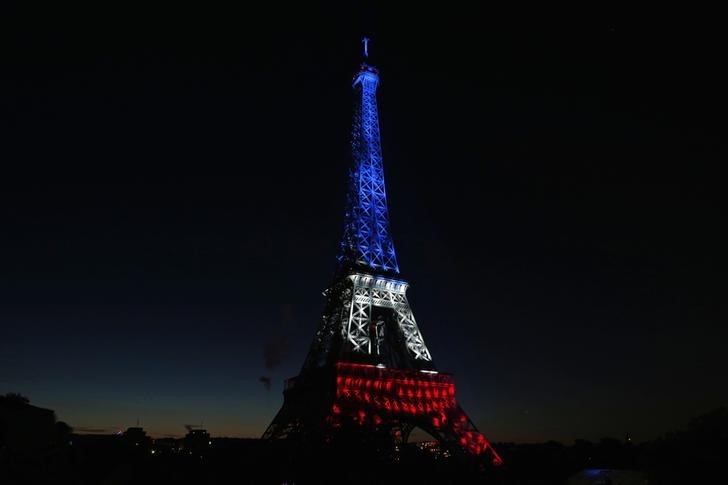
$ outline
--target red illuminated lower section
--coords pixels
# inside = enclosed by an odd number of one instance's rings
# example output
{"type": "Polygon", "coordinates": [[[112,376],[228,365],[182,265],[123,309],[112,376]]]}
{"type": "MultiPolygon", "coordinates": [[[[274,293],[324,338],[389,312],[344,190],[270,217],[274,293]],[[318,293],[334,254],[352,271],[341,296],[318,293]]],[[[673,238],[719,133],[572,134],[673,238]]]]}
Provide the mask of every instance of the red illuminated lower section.
{"type": "Polygon", "coordinates": [[[336,399],[332,410],[335,415],[348,415],[361,424],[380,425],[384,420],[406,417],[408,421],[416,422],[419,426],[451,441],[457,440],[469,454],[479,455],[487,451],[491,453],[493,464],[502,465],[502,460],[481,433],[477,431],[463,411],[456,403],[455,394],[455,385],[451,375],[433,372],[390,369],[368,365],[345,363],[337,363],[336,368],[336,399]]]}

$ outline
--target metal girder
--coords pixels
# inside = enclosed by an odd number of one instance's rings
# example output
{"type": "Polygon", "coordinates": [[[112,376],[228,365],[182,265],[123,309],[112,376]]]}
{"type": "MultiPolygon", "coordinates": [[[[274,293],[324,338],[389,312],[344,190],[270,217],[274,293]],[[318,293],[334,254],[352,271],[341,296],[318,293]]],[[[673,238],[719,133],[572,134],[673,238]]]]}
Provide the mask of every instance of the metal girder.
{"type": "Polygon", "coordinates": [[[352,273],[325,292],[328,298],[327,307],[303,369],[326,366],[334,362],[347,360],[347,355],[355,354],[380,356],[383,360],[410,363],[405,367],[412,368],[431,367],[431,355],[420,332],[406,296],[408,285],[406,281],[360,273],[352,273]],[[380,354],[387,332],[397,331],[404,344],[404,349],[388,349],[398,354],[391,357],[380,354]],[[394,325],[386,328],[372,318],[376,307],[389,310],[394,325]]]}

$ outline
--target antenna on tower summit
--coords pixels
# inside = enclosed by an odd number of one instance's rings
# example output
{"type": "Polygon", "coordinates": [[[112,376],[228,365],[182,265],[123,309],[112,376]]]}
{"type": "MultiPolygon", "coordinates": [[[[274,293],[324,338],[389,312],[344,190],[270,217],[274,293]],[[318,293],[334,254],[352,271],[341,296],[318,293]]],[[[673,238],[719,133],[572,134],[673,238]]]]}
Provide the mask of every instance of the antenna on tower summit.
{"type": "Polygon", "coordinates": [[[364,58],[367,59],[368,57],[368,44],[370,40],[369,38],[365,36],[362,40],[364,47],[364,58]]]}

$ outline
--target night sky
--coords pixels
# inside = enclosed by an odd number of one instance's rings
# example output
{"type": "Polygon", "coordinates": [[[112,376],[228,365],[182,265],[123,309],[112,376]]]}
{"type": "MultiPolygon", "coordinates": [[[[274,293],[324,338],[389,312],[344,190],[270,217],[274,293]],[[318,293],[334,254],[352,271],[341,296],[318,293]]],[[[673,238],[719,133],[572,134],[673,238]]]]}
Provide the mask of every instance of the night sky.
{"type": "Polygon", "coordinates": [[[342,1],[337,8],[304,6],[237,11],[58,6],[43,13],[10,9],[0,77],[0,201],[0,392],[22,392],[36,405],[52,409],[78,431],[116,431],[139,423],[155,436],[184,435],[184,425],[202,423],[215,436],[259,436],[282,405],[282,380],[298,373],[318,323],[342,231],[353,95],[350,82],[360,60],[362,33],[370,33],[371,62],[380,68],[379,108],[390,216],[402,276],[410,282],[409,300],[438,369],[456,374],[460,402],[490,441],[535,441],[631,435],[639,441],[685,425],[690,418],[726,403],[725,212],[719,209],[725,183],[716,169],[725,163],[725,84],[718,24],[679,12],[641,17],[615,12],[525,12],[413,10],[401,13],[342,1]]]}

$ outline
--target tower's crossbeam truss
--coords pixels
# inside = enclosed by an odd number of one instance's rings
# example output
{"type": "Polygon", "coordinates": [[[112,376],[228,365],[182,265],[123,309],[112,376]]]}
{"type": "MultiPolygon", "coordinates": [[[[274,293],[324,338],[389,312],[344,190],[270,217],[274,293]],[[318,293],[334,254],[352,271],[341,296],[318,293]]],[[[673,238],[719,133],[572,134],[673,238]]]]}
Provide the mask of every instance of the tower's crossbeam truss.
{"type": "Polygon", "coordinates": [[[350,318],[346,327],[345,338],[351,345],[351,350],[355,352],[372,353],[374,349],[370,329],[372,319],[371,312],[373,307],[388,308],[393,310],[397,320],[397,324],[403,335],[408,350],[414,360],[431,361],[431,355],[424,342],[406,297],[407,282],[361,274],[353,274],[348,277],[353,287],[353,297],[350,308],[350,318]]]}
{"type": "Polygon", "coordinates": [[[357,355],[370,358],[370,362],[396,365],[391,355],[385,355],[380,351],[388,332],[396,332],[401,338],[403,346],[390,350],[389,354],[398,353],[400,349],[407,353],[396,360],[396,364],[405,368],[432,369],[432,358],[417,324],[406,295],[408,283],[401,280],[361,273],[354,273],[346,276],[326,292],[328,303],[303,370],[330,365],[357,355]],[[383,325],[379,327],[373,316],[374,312],[384,310],[391,314],[393,326],[385,329],[383,325]]]}

